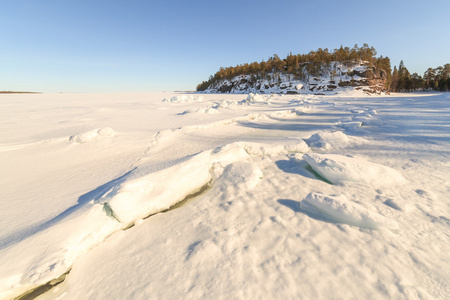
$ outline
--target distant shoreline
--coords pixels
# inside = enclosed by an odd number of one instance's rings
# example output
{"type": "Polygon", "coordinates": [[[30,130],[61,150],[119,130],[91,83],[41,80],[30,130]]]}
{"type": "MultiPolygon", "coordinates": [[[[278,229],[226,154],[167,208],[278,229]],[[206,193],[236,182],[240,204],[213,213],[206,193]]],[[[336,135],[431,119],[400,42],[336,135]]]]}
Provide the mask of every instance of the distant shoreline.
{"type": "Polygon", "coordinates": [[[13,91],[0,91],[0,94],[39,94],[42,92],[29,92],[13,91]]]}

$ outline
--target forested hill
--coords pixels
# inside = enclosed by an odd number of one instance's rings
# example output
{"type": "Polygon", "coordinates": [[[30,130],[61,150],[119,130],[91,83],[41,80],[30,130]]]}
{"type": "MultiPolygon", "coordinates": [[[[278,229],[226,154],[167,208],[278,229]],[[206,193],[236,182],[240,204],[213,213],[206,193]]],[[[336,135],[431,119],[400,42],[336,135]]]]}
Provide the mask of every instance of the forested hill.
{"type": "Polygon", "coordinates": [[[197,91],[231,93],[262,92],[273,92],[292,93],[311,92],[332,91],[347,86],[371,87],[368,92],[379,92],[387,90],[391,75],[391,67],[389,57],[377,56],[376,49],[365,44],[361,48],[356,45],[352,48],[344,47],[330,51],[320,48],[307,54],[290,54],[282,59],[275,54],[266,61],[248,63],[232,67],[222,68],[208,79],[197,86],[197,91]]]}

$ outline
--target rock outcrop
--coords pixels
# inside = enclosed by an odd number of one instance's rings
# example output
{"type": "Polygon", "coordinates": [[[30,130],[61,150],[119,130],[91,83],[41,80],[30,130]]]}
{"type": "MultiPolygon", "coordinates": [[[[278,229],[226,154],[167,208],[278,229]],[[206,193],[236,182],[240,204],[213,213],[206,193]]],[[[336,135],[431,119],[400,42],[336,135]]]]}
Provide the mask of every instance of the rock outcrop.
{"type": "Polygon", "coordinates": [[[385,85],[387,78],[386,70],[380,69],[363,62],[353,63],[332,62],[321,67],[319,72],[315,74],[309,74],[304,66],[301,75],[296,76],[285,72],[275,72],[262,75],[241,75],[233,77],[231,80],[227,79],[212,83],[204,92],[209,93],[280,93],[284,94],[325,93],[332,93],[350,87],[359,89],[369,94],[379,94],[386,91],[385,85]]]}

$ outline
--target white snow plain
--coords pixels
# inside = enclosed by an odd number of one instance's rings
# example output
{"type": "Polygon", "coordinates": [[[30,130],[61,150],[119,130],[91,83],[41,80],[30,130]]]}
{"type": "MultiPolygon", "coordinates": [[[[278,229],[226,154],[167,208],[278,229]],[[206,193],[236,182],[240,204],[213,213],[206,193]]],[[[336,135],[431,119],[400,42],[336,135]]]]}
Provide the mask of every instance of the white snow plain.
{"type": "Polygon", "coordinates": [[[448,299],[450,295],[450,151],[450,103],[448,94],[418,93],[366,96],[359,92],[347,90],[337,95],[265,95],[154,93],[117,94],[0,94],[0,273],[0,299],[215,299],[448,299]]]}

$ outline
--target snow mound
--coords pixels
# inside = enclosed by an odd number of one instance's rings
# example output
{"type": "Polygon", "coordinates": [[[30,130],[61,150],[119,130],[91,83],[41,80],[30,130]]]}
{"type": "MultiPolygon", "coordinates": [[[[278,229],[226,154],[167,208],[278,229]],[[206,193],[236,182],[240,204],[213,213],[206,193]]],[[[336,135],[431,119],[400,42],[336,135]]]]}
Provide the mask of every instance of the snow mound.
{"type": "Polygon", "coordinates": [[[218,104],[216,108],[232,108],[237,105],[238,105],[238,101],[234,100],[224,99],[226,100],[223,100],[218,104]]]}
{"type": "Polygon", "coordinates": [[[241,142],[244,148],[247,152],[248,153],[253,156],[277,156],[285,154],[287,154],[287,151],[285,149],[284,145],[278,144],[255,143],[249,142],[241,142]]]}
{"type": "Polygon", "coordinates": [[[196,155],[190,159],[174,166],[152,173],[136,179],[125,182],[107,192],[102,198],[101,202],[107,202],[109,206],[118,220],[127,226],[131,225],[137,220],[159,212],[169,208],[187,197],[199,191],[212,180],[212,170],[214,163],[220,162],[224,165],[245,159],[250,157],[244,149],[237,144],[231,144],[224,147],[213,150],[208,150],[196,155]]]}
{"type": "Polygon", "coordinates": [[[353,117],[352,120],[356,122],[361,122],[363,124],[371,124],[373,120],[374,120],[372,115],[368,113],[362,113],[364,114],[359,114],[353,117]]]}
{"type": "Polygon", "coordinates": [[[226,166],[220,179],[221,184],[227,186],[231,186],[235,188],[239,188],[247,190],[250,190],[256,187],[259,182],[263,177],[263,172],[255,164],[248,162],[236,162],[226,166]]]}
{"type": "Polygon", "coordinates": [[[366,183],[378,186],[387,185],[401,184],[405,182],[405,180],[399,172],[391,168],[381,165],[369,162],[361,158],[353,158],[345,156],[333,154],[322,154],[313,153],[309,154],[304,154],[303,159],[311,166],[313,170],[333,184],[343,184],[346,182],[353,182],[366,183]]]}
{"type": "Polygon", "coordinates": [[[344,118],[335,124],[340,127],[346,131],[351,133],[353,132],[357,133],[365,130],[360,127],[367,126],[374,126],[379,125],[380,122],[378,118],[374,118],[374,115],[377,115],[377,111],[373,109],[365,108],[353,108],[348,110],[356,115],[352,115],[354,116],[344,118]]]}
{"type": "Polygon", "coordinates": [[[333,148],[341,148],[346,146],[349,144],[350,140],[347,135],[339,131],[333,132],[328,132],[324,131],[326,132],[321,132],[314,134],[309,138],[305,140],[309,147],[314,148],[325,150],[329,150],[333,148]]]}
{"type": "Polygon", "coordinates": [[[393,230],[397,230],[399,228],[396,222],[379,214],[369,210],[362,206],[354,202],[348,200],[344,195],[334,196],[330,196],[318,193],[309,193],[300,203],[300,209],[305,212],[317,217],[333,222],[342,223],[363,228],[374,229],[378,229],[382,227],[386,227],[393,230]]]}
{"type": "Polygon", "coordinates": [[[304,153],[309,152],[310,149],[305,141],[301,139],[295,139],[293,140],[292,140],[285,145],[285,150],[289,152],[297,152],[304,153]]]}
{"type": "Polygon", "coordinates": [[[96,129],[70,136],[69,141],[73,142],[82,143],[83,143],[95,140],[96,138],[100,136],[107,137],[111,137],[115,135],[115,134],[114,130],[108,127],[97,129],[96,129]]]}
{"type": "Polygon", "coordinates": [[[355,133],[360,132],[364,129],[360,128],[363,126],[363,123],[358,121],[349,121],[345,122],[340,122],[337,124],[336,125],[343,129],[347,132],[350,133],[355,133]]]}
{"type": "Polygon", "coordinates": [[[207,107],[198,109],[196,112],[198,113],[209,114],[217,114],[220,112],[215,108],[217,107],[209,106],[207,107]]]}
{"type": "Polygon", "coordinates": [[[267,100],[262,96],[256,93],[257,94],[251,93],[249,93],[246,99],[242,101],[245,103],[263,102],[267,102],[267,100]]]}
{"type": "Polygon", "coordinates": [[[249,154],[253,156],[278,156],[287,154],[290,152],[298,152],[305,153],[309,151],[309,148],[305,141],[301,139],[292,139],[282,143],[272,144],[263,143],[241,142],[240,143],[249,154]]]}
{"type": "Polygon", "coordinates": [[[202,102],[204,99],[203,95],[196,98],[192,95],[189,96],[185,95],[177,95],[172,97],[168,99],[167,98],[163,99],[163,102],[176,103],[183,103],[181,102],[187,103],[198,102],[202,102]]]}
{"type": "Polygon", "coordinates": [[[191,113],[208,114],[216,114],[221,113],[215,108],[217,107],[211,106],[207,106],[209,107],[205,107],[196,109],[189,109],[184,111],[184,112],[180,114],[183,115],[191,113]]]}

